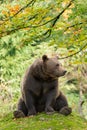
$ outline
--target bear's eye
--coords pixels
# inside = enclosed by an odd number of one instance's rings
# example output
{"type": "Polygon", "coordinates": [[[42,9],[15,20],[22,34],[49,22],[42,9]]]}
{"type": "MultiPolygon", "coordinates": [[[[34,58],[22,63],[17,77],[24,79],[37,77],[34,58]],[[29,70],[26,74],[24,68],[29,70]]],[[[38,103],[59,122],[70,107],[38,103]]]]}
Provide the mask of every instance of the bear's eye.
{"type": "Polygon", "coordinates": [[[60,64],[56,64],[57,68],[59,65],[60,64]]]}

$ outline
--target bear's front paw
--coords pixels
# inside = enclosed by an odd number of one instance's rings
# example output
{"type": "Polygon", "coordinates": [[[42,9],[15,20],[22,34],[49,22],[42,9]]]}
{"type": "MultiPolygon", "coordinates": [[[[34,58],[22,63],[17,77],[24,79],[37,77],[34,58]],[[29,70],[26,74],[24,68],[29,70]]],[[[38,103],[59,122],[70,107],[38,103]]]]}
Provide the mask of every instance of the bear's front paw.
{"type": "Polygon", "coordinates": [[[49,106],[50,107],[45,108],[46,115],[47,114],[53,114],[55,112],[53,108],[49,106]]]}
{"type": "Polygon", "coordinates": [[[61,114],[65,115],[65,116],[69,115],[72,111],[73,110],[69,107],[66,106],[62,108],[59,112],[61,114]]]}
{"type": "Polygon", "coordinates": [[[27,117],[28,116],[36,115],[36,110],[29,110],[28,113],[27,117]]]}
{"type": "Polygon", "coordinates": [[[13,112],[14,118],[21,118],[25,117],[24,113],[23,112],[18,110],[19,111],[15,111],[13,112]]]}

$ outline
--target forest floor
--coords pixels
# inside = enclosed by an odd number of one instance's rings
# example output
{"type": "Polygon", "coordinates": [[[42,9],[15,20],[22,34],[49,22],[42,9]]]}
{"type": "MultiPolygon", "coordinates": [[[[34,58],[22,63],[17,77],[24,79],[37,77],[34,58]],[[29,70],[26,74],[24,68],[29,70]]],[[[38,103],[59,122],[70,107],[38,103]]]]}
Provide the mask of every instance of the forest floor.
{"type": "Polygon", "coordinates": [[[56,113],[52,115],[47,115],[43,113],[39,114],[38,115],[25,118],[17,119],[13,119],[13,115],[11,113],[4,116],[5,117],[0,117],[0,130],[87,130],[87,121],[83,119],[74,113],[72,113],[72,114],[68,116],[64,116],[57,113],[56,113]]]}

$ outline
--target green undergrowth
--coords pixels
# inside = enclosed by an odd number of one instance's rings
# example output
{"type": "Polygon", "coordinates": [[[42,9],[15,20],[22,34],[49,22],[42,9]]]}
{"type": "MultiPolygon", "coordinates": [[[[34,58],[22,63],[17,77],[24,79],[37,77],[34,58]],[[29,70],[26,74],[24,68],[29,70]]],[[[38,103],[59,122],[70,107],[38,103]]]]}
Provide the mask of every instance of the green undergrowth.
{"type": "Polygon", "coordinates": [[[47,115],[43,113],[37,115],[36,116],[24,118],[19,119],[15,119],[11,118],[14,116],[12,114],[8,114],[4,117],[1,117],[0,120],[0,130],[87,130],[87,121],[86,121],[74,113],[72,113],[72,114],[68,116],[64,116],[57,113],[56,113],[52,115],[47,115]]]}
{"type": "MultiPolygon", "coordinates": [[[[66,117],[58,114],[57,113],[52,115],[47,115],[43,113],[44,114],[38,114],[37,116],[26,118],[20,119],[16,119],[18,120],[13,119],[12,120],[13,116],[12,114],[6,114],[15,110],[16,108],[17,103],[20,96],[20,83],[23,75],[27,67],[30,66],[37,57],[41,57],[44,54],[49,54],[49,56],[53,53],[54,55],[55,50],[55,46],[49,46],[49,44],[44,43],[44,44],[33,47],[29,45],[23,47],[18,50],[16,50],[15,55],[10,55],[14,53],[13,52],[8,54],[7,48],[3,49],[3,47],[0,52],[0,60],[1,64],[0,65],[1,69],[0,71],[1,75],[0,80],[0,93],[1,91],[0,100],[0,130],[87,130],[87,121],[85,121],[85,120],[74,113],[69,116],[66,117]]],[[[79,100],[79,93],[72,92],[72,86],[70,85],[65,85],[66,83],[66,79],[64,76],[59,83],[60,85],[60,89],[63,91],[67,98],[69,103],[69,106],[72,107],[73,111],[77,113],[78,106],[79,100]]],[[[83,104],[84,110],[84,115],[87,115],[86,113],[87,113],[86,103],[83,104]]],[[[60,50],[57,50],[58,54],[59,54],[65,50],[58,49],[60,50]]],[[[69,66],[66,68],[69,69],[69,66]]]]}

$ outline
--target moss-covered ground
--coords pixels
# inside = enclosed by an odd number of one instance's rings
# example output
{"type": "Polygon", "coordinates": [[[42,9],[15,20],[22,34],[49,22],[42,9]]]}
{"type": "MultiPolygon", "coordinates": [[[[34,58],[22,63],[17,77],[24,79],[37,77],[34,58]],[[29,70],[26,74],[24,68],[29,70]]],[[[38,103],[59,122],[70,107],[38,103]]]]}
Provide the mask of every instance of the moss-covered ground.
{"type": "Polygon", "coordinates": [[[74,113],[72,113],[72,114],[68,116],[64,116],[57,113],[56,113],[52,115],[47,115],[43,113],[37,115],[36,116],[24,118],[18,119],[13,119],[13,115],[12,114],[8,114],[4,117],[1,117],[0,120],[0,130],[87,130],[87,121],[86,121],[74,113]]]}

